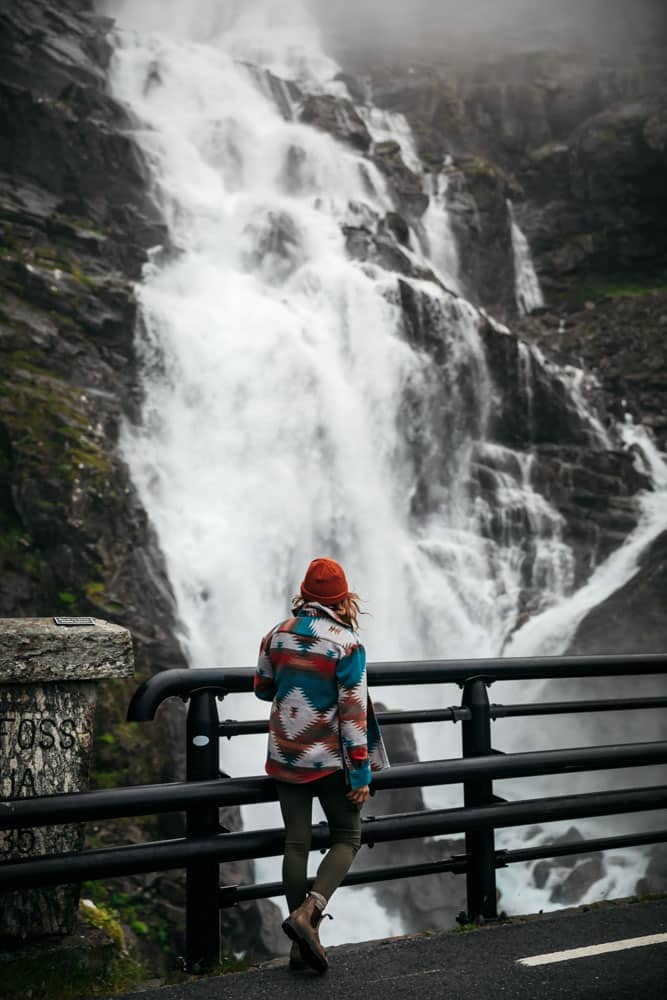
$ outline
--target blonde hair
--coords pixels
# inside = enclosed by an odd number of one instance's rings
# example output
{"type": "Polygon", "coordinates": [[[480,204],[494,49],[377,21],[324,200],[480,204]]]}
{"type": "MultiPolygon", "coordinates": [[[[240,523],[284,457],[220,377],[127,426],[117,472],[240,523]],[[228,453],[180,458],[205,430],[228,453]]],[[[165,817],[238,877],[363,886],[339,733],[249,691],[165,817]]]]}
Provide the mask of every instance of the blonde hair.
{"type": "MultiPolygon", "coordinates": [[[[330,606],[332,611],[348,626],[356,632],[359,628],[359,615],[365,613],[361,610],[360,605],[362,599],[356,592],[349,592],[343,599],[335,604],[330,606]]],[[[293,600],[292,605],[292,610],[297,611],[305,605],[314,602],[304,599],[301,595],[297,595],[293,600]]]]}

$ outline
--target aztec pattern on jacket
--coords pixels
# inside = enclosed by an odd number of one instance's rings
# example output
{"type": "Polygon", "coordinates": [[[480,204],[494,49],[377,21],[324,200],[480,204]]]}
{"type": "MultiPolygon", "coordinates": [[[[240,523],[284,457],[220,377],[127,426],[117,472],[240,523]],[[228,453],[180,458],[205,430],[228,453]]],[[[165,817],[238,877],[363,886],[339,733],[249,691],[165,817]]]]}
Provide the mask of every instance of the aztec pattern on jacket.
{"type": "Polygon", "coordinates": [[[355,633],[329,608],[311,601],[285,621],[276,626],[262,639],[253,690],[258,698],[272,702],[266,772],[274,778],[295,783],[310,781],[343,769],[348,772],[351,788],[358,788],[370,783],[372,771],[390,766],[367,690],[365,651],[355,633]]]}

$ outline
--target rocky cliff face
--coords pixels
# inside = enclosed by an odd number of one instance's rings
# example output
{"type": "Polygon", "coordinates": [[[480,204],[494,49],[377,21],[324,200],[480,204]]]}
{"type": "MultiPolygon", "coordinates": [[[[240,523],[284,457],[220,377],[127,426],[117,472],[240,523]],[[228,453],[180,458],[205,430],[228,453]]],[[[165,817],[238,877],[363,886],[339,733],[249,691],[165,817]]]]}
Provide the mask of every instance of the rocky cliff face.
{"type": "MultiPolygon", "coordinates": [[[[462,284],[472,300],[510,318],[508,331],[489,319],[481,329],[493,397],[490,425],[482,434],[477,396],[479,373],[458,371],[456,387],[448,383],[448,325],[456,318],[456,304],[442,314],[434,310],[427,297],[407,281],[398,281],[406,340],[431,356],[444,399],[458,393],[461,425],[487,439],[492,448],[480,444],[473,457],[471,492],[494,512],[483,530],[497,542],[529,537],[537,530],[528,510],[515,511],[512,524],[502,515],[501,486],[526,475],[532,487],[552,503],[562,518],[562,538],[575,554],[570,586],[579,586],[595,567],[622,543],[637,524],[639,491],[650,488],[650,481],[620,440],[615,428],[627,412],[657,430],[663,418],[662,395],[661,292],[637,286],[648,294],[624,298],[618,313],[616,297],[578,309],[576,303],[582,288],[567,286],[571,299],[565,306],[557,294],[541,316],[518,319],[514,288],[514,265],[508,197],[526,196],[497,135],[510,125],[488,120],[487,131],[465,125],[457,155],[457,130],[433,111],[443,101],[440,69],[430,66],[420,76],[405,69],[402,77],[383,68],[362,76],[351,71],[340,74],[355,103],[361,107],[370,95],[388,110],[404,114],[416,135],[424,168],[420,176],[406,165],[398,142],[373,141],[351,100],[307,99],[308,121],[345,143],[368,152],[394,192],[399,211],[345,231],[350,255],[408,276],[435,280],[433,273],[423,273],[405,251],[409,229],[418,231],[428,202],[429,173],[443,171],[448,175],[450,209],[455,220],[462,284]],[[598,417],[597,429],[573,402],[568,374],[583,366],[582,401],[598,417]],[[641,391],[639,371],[649,365],[653,378],[641,391]],[[617,317],[612,332],[602,333],[602,324],[611,312],[617,317]],[[629,345],[623,329],[642,323],[629,345]],[[651,342],[650,361],[641,360],[641,352],[651,342]],[[592,325],[601,335],[596,338],[587,335],[592,325]],[[520,461],[529,457],[528,474],[520,461]],[[618,345],[622,357],[613,357],[618,345]]],[[[457,426],[437,413],[421,417],[430,428],[429,445],[415,459],[416,491],[412,510],[417,518],[428,515],[447,479],[448,465],[458,445],[457,426]]],[[[521,620],[538,606],[541,581],[535,570],[536,551],[529,546],[525,557],[521,620]]],[[[536,72],[531,60],[514,57],[513,71],[536,72]]]]}
{"type": "MultiPolygon", "coordinates": [[[[358,41],[338,22],[326,22],[350,95],[407,116],[427,174],[444,173],[461,265],[461,284],[470,298],[510,324],[512,334],[502,337],[491,323],[483,335],[492,373],[503,381],[493,422],[497,442],[532,454],[531,481],[564,515],[564,538],[576,550],[576,583],[626,538],[636,520],[636,495],[648,481],[613,433],[616,425],[629,417],[649,428],[663,452],[666,444],[665,371],[667,240],[664,178],[667,167],[667,39],[655,5],[645,4],[646,32],[631,33],[626,46],[612,45],[602,27],[598,46],[563,33],[560,48],[523,50],[506,41],[507,55],[494,55],[491,43],[473,59],[458,54],[443,30],[441,49],[424,39],[420,49],[405,41],[384,47],[358,41]],[[583,396],[611,434],[612,448],[591,447],[577,417],[564,403],[565,388],[525,353],[527,343],[538,347],[545,362],[584,370],[583,396]],[[508,200],[530,244],[547,305],[540,315],[517,318],[508,200]],[[530,366],[530,391],[524,377],[530,366]]],[[[661,627],[661,588],[642,588],[641,608],[625,591],[595,613],[600,624],[594,628],[584,620],[571,651],[603,652],[613,647],[602,623],[611,614],[634,650],[667,648],[667,628],[661,627]]],[[[482,462],[475,489],[485,497],[493,478],[482,462]]],[[[652,549],[644,564],[659,576],[660,556],[652,549]]]]}
{"type": "Polygon", "coordinates": [[[542,284],[553,301],[569,300],[575,288],[633,279],[652,286],[664,281],[667,253],[666,209],[663,179],[667,162],[667,75],[664,45],[604,56],[578,51],[537,51],[487,58],[473,66],[460,64],[454,57],[389,64],[377,60],[360,68],[350,56],[348,77],[367,87],[377,105],[406,115],[412,126],[424,161],[435,171],[444,168],[450,180],[451,204],[467,294],[496,312],[511,315],[514,309],[507,269],[511,256],[506,200],[513,200],[517,217],[529,240],[542,284]]]}
{"type": "MultiPolygon", "coordinates": [[[[136,499],[117,449],[120,416],[135,392],[133,333],[136,311],[132,283],[139,275],[147,247],[160,238],[162,228],[145,194],[145,170],[125,132],[126,117],[105,93],[105,65],[109,55],[105,20],[93,16],[91,4],[71,1],[55,12],[42,2],[0,5],[0,79],[0,271],[0,615],[7,616],[89,613],[126,625],[133,633],[139,672],[183,663],[172,633],[171,598],[145,516],[136,499]]],[[[124,705],[115,711],[120,720],[124,705]]]]}
{"type": "MultiPolygon", "coordinates": [[[[157,670],[185,665],[175,634],[173,600],[147,518],[137,499],[117,447],[121,418],[132,410],[139,393],[134,345],[136,306],[133,289],[150,247],[165,241],[162,224],[148,196],[145,167],[128,133],[128,116],[106,93],[106,69],[111,50],[106,37],[110,22],[94,13],[92,0],[68,0],[55,7],[41,0],[19,4],[0,2],[0,440],[0,617],[88,613],[127,626],[133,635],[138,675],[142,678],[157,670]]],[[[134,683],[103,684],[99,700],[93,784],[108,786],[176,779],[183,775],[183,705],[166,704],[157,723],[142,728],[123,721],[134,683]]],[[[148,918],[156,941],[146,941],[144,952],[159,968],[165,959],[163,944],[172,958],[183,951],[182,881],[161,877],[98,889],[128,913],[148,918]]],[[[265,958],[279,950],[278,911],[270,902],[245,907],[245,921],[230,913],[223,922],[227,945],[265,958]]],[[[167,816],[157,824],[111,824],[89,831],[94,843],[112,843],[180,833],[182,822],[167,816]]],[[[227,873],[228,879],[252,878],[250,864],[227,873]]]]}
{"type": "MultiPolygon", "coordinates": [[[[613,429],[628,418],[649,428],[660,450],[666,451],[665,367],[667,244],[664,179],[667,162],[667,66],[664,29],[636,46],[604,53],[578,48],[513,53],[501,58],[486,54],[472,66],[452,53],[423,52],[402,44],[378,57],[379,45],[358,43],[342,30],[331,32],[346,72],[341,76],[356,101],[373,100],[388,111],[403,113],[411,124],[426,171],[445,174],[461,265],[461,281],[468,297],[509,322],[512,333],[503,336],[492,323],[482,332],[492,374],[502,381],[492,420],[494,441],[532,455],[531,484],[554,504],[565,519],[564,538],[576,551],[575,584],[626,539],[636,521],[636,496],[650,485],[636,456],[621,444],[613,429]],[[507,200],[530,243],[547,306],[520,320],[512,290],[511,239],[507,200]],[[582,395],[610,434],[611,447],[595,447],[564,400],[567,394],[549,366],[553,363],[583,370],[582,395]],[[529,344],[538,348],[544,365],[526,350],[529,344]]],[[[574,654],[667,650],[667,626],[664,615],[665,533],[648,546],[636,576],[582,620],[567,652],[574,654]]],[[[572,904],[606,873],[605,860],[598,856],[572,859],[560,867],[544,862],[534,868],[536,886],[552,877],[552,899],[572,904]]],[[[419,927],[420,887],[398,881],[376,889],[385,906],[407,913],[410,926],[419,927]]],[[[430,899],[434,922],[451,920],[458,905],[457,878],[443,876],[437,899],[430,899]]],[[[472,478],[477,496],[492,500],[500,466],[483,453],[472,478]]],[[[664,889],[662,849],[655,847],[641,891],[664,889]]],[[[382,862],[429,857],[429,844],[403,857],[404,846],[384,845],[382,862]]],[[[403,303],[421,344],[435,336],[432,324],[419,331],[413,302],[403,303]]],[[[610,697],[610,685],[581,686],[579,697],[610,697]]],[[[567,693],[551,685],[549,698],[578,696],[570,684],[567,693]]],[[[614,694],[629,697],[638,684],[614,685],[614,694]]],[[[498,538],[507,527],[500,519],[488,528],[498,538]]],[[[386,804],[386,810],[420,807],[416,804],[386,804]]],[[[523,599],[529,614],[533,596],[528,585],[523,599]]],[[[654,695],[657,685],[646,682],[646,692],[654,695]]],[[[530,524],[519,527],[529,536],[530,524]]]]}

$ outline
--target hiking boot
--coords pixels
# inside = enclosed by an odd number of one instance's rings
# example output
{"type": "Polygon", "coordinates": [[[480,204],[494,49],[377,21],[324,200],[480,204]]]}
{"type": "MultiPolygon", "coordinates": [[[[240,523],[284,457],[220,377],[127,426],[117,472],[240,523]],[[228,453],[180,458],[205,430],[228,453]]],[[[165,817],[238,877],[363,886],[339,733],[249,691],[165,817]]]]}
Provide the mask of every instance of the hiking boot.
{"type": "Polygon", "coordinates": [[[289,970],[295,972],[303,971],[310,968],[309,964],[303,959],[301,951],[301,944],[297,941],[293,941],[291,947],[289,955],[289,970]]]}
{"type": "Polygon", "coordinates": [[[312,968],[323,974],[328,968],[328,962],[326,952],[319,939],[318,927],[322,918],[322,913],[313,895],[308,895],[302,904],[288,916],[282,925],[284,931],[292,941],[297,942],[300,947],[301,956],[308,964],[312,968]]]}

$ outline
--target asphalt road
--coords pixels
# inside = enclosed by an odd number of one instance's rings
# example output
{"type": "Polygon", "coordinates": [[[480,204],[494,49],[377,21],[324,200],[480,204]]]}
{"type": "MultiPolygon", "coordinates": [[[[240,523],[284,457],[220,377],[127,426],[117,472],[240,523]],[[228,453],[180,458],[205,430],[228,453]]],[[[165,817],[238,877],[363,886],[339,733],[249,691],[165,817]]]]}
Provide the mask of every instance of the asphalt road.
{"type": "Polygon", "coordinates": [[[613,902],[597,906],[523,918],[470,931],[435,932],[329,949],[330,969],[323,978],[310,972],[296,974],[288,972],[286,962],[275,962],[247,972],[125,994],[125,1000],[273,1000],[360,998],[364,1000],[480,1000],[637,1000],[667,1000],[667,898],[642,902],[613,902]],[[519,960],[533,956],[662,934],[658,943],[538,965],[524,967],[519,960]]]}

